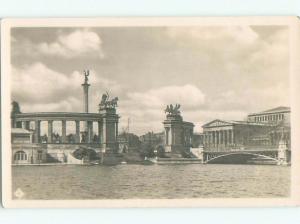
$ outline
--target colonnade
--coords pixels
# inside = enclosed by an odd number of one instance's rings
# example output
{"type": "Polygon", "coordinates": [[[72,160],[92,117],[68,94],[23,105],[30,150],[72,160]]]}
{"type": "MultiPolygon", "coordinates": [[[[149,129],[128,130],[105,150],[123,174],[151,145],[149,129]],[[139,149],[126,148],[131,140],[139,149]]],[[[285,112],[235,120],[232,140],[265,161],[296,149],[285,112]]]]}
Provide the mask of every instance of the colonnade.
{"type": "Polygon", "coordinates": [[[220,130],[216,131],[206,131],[204,132],[203,141],[204,146],[217,147],[222,146],[226,146],[230,145],[235,144],[235,138],[233,130],[220,130]]]}
{"type": "Polygon", "coordinates": [[[106,142],[107,133],[107,124],[108,122],[111,128],[112,125],[115,132],[114,138],[116,138],[111,140],[116,140],[118,133],[118,122],[111,122],[106,120],[108,119],[104,118],[98,121],[92,120],[68,120],[70,119],[56,120],[53,119],[49,120],[25,120],[16,122],[15,127],[20,127],[20,126],[24,129],[30,130],[30,122],[34,122],[33,143],[41,143],[41,122],[46,121],[48,125],[47,132],[47,143],[56,143],[53,134],[53,122],[57,121],[61,122],[61,139],[60,143],[69,143],[67,137],[67,122],[75,122],[75,143],[101,143],[106,142]],[[86,127],[84,131],[86,139],[82,142],[80,126],[81,121],[86,123],[85,127],[86,127]],[[98,137],[97,142],[94,142],[94,135],[93,126],[94,122],[98,124],[98,137]]]}

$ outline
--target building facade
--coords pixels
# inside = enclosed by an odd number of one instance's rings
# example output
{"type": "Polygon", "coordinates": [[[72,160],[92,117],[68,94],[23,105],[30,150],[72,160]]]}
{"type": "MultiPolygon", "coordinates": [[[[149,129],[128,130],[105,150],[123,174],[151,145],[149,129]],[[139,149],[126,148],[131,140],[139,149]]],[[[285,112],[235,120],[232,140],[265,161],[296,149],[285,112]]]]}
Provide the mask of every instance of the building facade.
{"type": "Polygon", "coordinates": [[[257,113],[252,113],[248,115],[247,119],[249,122],[266,123],[279,123],[281,122],[287,125],[291,124],[290,123],[290,112],[291,112],[289,107],[284,107],[280,106],[282,107],[277,107],[272,109],[257,113]]]}
{"type": "Polygon", "coordinates": [[[204,150],[209,151],[220,151],[245,150],[258,149],[262,148],[269,149],[278,147],[279,142],[281,139],[285,141],[289,148],[290,146],[290,109],[286,107],[279,107],[258,113],[249,114],[247,117],[247,121],[227,121],[216,119],[202,126],[203,128],[203,142],[204,150]]]}

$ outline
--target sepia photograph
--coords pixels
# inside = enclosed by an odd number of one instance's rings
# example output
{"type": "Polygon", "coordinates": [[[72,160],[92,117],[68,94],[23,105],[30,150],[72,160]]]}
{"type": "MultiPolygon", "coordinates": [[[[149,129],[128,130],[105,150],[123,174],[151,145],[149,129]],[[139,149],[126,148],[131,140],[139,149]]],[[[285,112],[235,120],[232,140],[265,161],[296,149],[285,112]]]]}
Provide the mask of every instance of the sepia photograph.
{"type": "Polygon", "coordinates": [[[141,18],[71,19],[19,19],[2,21],[2,118],[3,204],[8,207],[50,207],[98,206],[109,207],[154,207],[234,205],[296,205],[300,196],[293,193],[299,179],[292,170],[296,168],[294,161],[299,161],[299,153],[294,151],[292,120],[294,110],[292,92],[295,57],[292,38],[296,17],[244,17],[239,18],[141,18]]]}

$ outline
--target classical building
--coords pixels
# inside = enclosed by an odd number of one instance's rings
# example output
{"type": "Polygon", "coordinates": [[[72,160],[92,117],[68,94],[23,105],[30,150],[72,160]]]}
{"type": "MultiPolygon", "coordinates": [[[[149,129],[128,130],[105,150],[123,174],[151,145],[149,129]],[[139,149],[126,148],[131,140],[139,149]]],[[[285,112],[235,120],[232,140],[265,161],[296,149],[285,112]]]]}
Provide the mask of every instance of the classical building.
{"type": "Polygon", "coordinates": [[[203,140],[204,150],[209,151],[221,151],[266,148],[274,148],[278,147],[279,141],[283,138],[289,147],[290,145],[290,109],[286,107],[279,107],[258,113],[249,114],[246,121],[228,121],[216,119],[202,126],[203,128],[203,140]]]}
{"type": "Polygon", "coordinates": [[[88,71],[85,71],[85,80],[82,85],[83,89],[83,104],[84,112],[80,113],[68,112],[46,112],[22,113],[18,103],[14,102],[12,104],[11,122],[12,128],[12,144],[13,154],[21,151],[25,153],[21,157],[13,155],[13,163],[20,163],[18,158],[22,158],[22,163],[26,163],[47,162],[43,153],[42,160],[35,160],[30,154],[35,154],[47,152],[47,156],[52,161],[66,162],[73,152],[80,148],[88,150],[92,149],[99,154],[114,153],[118,153],[118,124],[119,118],[116,109],[118,98],[110,100],[108,93],[102,95],[102,99],[100,104],[98,113],[89,113],[88,90],[90,85],[88,82],[88,71]],[[54,133],[53,128],[53,122],[57,122],[61,124],[61,133],[54,133]],[[67,125],[73,123],[75,126],[75,133],[67,135],[67,125]],[[47,123],[47,134],[41,136],[41,122],[47,123]],[[98,130],[96,134],[93,128],[97,124],[98,130]],[[83,130],[81,130],[81,121],[83,124],[83,130]]]}

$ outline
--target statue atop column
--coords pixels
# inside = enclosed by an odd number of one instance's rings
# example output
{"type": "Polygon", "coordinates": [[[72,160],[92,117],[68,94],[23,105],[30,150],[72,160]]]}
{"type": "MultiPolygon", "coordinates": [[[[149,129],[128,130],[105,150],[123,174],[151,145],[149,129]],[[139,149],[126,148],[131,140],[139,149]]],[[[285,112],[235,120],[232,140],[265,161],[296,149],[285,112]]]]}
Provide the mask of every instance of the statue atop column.
{"type": "Polygon", "coordinates": [[[88,84],[88,82],[89,70],[85,70],[83,71],[85,78],[84,84],[88,84]]]}
{"type": "Polygon", "coordinates": [[[118,102],[118,97],[115,97],[110,100],[110,97],[107,91],[106,93],[102,94],[102,96],[99,106],[99,110],[104,109],[111,108],[115,108],[119,105],[117,104],[118,102]]]}

